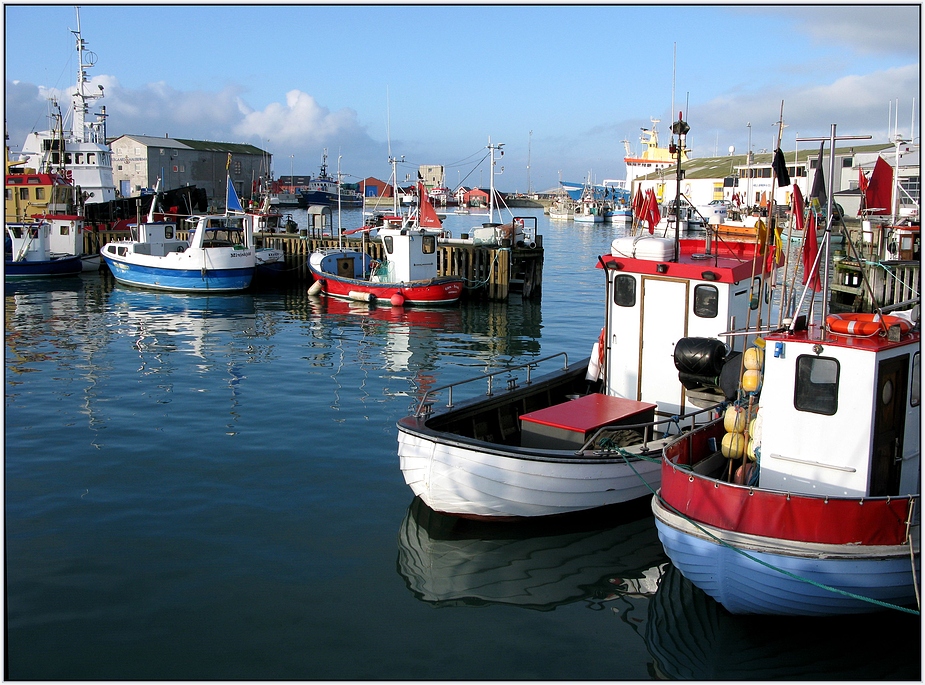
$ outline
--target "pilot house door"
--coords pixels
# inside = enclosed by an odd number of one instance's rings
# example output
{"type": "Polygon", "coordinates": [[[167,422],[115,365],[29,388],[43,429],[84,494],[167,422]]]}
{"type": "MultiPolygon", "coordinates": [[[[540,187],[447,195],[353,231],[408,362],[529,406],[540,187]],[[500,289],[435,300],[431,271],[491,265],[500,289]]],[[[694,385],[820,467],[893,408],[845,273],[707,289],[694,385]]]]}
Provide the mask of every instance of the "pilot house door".
{"type": "Polygon", "coordinates": [[[902,356],[880,361],[878,372],[873,452],[871,467],[870,496],[886,496],[899,494],[903,447],[904,424],[906,404],[906,389],[908,377],[908,356],[902,356]]]}
{"type": "Polygon", "coordinates": [[[659,410],[671,413],[680,411],[683,388],[678,380],[678,371],[674,364],[674,347],[678,340],[686,335],[688,298],[688,282],[654,277],[644,277],[643,282],[642,333],[642,347],[639,372],[639,400],[655,402],[655,398],[664,397],[666,388],[677,386],[677,394],[670,404],[661,401],[659,410]]]}

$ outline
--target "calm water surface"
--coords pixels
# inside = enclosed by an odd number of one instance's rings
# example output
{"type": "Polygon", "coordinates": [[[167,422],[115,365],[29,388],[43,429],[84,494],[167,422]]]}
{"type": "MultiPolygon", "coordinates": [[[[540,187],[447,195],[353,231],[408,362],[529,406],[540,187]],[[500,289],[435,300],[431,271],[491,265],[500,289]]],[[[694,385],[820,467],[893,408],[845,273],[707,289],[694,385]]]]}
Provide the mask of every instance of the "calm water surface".
{"type": "MultiPolygon", "coordinates": [[[[601,273],[593,267],[622,226],[552,223],[537,213],[547,253],[541,301],[463,304],[444,310],[382,309],[307,298],[305,288],[261,289],[242,295],[201,297],[129,290],[102,273],[60,281],[5,284],[6,383],[5,446],[7,677],[11,679],[527,679],[779,678],[920,679],[918,618],[889,614],[853,619],[790,622],[732,617],[673,572],[662,553],[646,503],[541,523],[486,525],[439,516],[414,500],[398,469],[395,423],[424,388],[470,377],[490,368],[564,351],[574,360],[587,356],[603,322],[601,273]]],[[[484,219],[449,215],[446,225],[457,235],[484,219]]]]}

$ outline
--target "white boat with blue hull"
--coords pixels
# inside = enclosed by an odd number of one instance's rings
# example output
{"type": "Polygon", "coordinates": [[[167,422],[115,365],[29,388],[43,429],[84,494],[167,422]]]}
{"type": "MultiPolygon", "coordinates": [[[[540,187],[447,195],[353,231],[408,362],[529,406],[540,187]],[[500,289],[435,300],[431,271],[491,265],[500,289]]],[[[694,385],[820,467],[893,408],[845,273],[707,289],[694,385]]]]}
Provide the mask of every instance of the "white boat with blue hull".
{"type": "Polygon", "coordinates": [[[269,266],[277,260],[279,250],[256,249],[254,239],[254,215],[245,214],[229,176],[227,180],[226,214],[193,216],[185,220],[192,223],[187,241],[179,238],[177,221],[153,221],[156,202],[152,202],[146,223],[129,224],[135,239],[108,242],[101,251],[104,260],[118,282],[126,285],[181,292],[229,292],[245,290],[250,286],[258,265],[269,266]]]}
{"type": "Polygon", "coordinates": [[[63,276],[74,276],[80,273],[82,269],[81,256],[52,251],[52,224],[44,219],[35,222],[7,223],[5,227],[6,231],[5,246],[5,279],[58,277],[63,276]]]}
{"type": "Polygon", "coordinates": [[[223,292],[244,290],[250,286],[256,266],[256,260],[251,219],[246,216],[206,215],[191,218],[195,223],[188,241],[177,237],[178,223],[170,221],[141,223],[136,226],[137,239],[110,242],[103,247],[102,256],[116,280],[123,284],[154,289],[185,292],[223,292]]]}

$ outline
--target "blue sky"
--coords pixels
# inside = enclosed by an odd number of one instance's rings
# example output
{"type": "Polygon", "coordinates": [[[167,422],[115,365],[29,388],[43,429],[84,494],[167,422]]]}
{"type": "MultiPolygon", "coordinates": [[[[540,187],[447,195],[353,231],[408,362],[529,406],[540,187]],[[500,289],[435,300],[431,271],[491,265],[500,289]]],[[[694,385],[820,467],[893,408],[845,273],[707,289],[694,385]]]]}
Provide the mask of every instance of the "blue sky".
{"type": "MultiPolygon", "coordinates": [[[[834,122],[840,135],[873,135],[873,142],[886,142],[896,111],[900,135],[920,137],[920,5],[470,5],[88,5],[80,6],[81,29],[88,49],[97,54],[90,85],[105,85],[109,135],[139,134],[254,144],[273,153],[273,176],[316,173],[325,147],[333,171],[339,162],[347,179],[390,176],[389,153],[404,158],[399,181],[419,164],[444,164],[447,184],[488,185],[487,162],[478,167],[489,139],[505,146],[495,184],[504,191],[545,190],[564,180],[624,178],[624,138],[638,152],[640,129],[657,117],[662,141],[668,143],[670,122],[681,109],[692,130],[687,141],[696,157],[746,151],[773,148],[782,101],[786,127],[782,147],[792,151],[796,137],[827,136],[834,122]]],[[[6,86],[5,115],[10,148],[17,151],[29,130],[47,128],[47,97],[69,93],[76,80],[75,11],[72,5],[6,5],[4,9],[6,86]]]]}

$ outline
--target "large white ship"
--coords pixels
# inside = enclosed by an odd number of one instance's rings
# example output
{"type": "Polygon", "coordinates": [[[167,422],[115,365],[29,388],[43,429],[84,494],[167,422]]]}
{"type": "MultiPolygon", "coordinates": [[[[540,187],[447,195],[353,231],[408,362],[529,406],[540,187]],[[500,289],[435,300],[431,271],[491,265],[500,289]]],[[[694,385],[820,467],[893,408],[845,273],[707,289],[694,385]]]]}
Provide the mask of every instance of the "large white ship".
{"type": "Polygon", "coordinates": [[[71,97],[71,108],[63,116],[56,101],[52,99],[51,130],[28,133],[19,154],[19,161],[40,173],[61,173],[80,189],[83,204],[113,201],[116,197],[113,175],[111,147],[106,142],[105,105],[95,117],[95,121],[88,120],[92,103],[105,97],[102,85],[92,90],[88,84],[87,70],[96,64],[97,55],[87,49],[81,36],[79,10],[77,10],[77,29],[72,31],[76,39],[78,70],[76,87],[71,97]]]}
{"type": "MultiPolygon", "coordinates": [[[[637,177],[646,175],[658,170],[677,164],[677,155],[672,153],[669,148],[659,147],[657,125],[660,120],[651,118],[652,129],[642,129],[640,140],[642,147],[641,153],[637,156],[631,148],[628,140],[624,140],[626,155],[624,159],[626,167],[626,187],[631,189],[633,180],[637,177]]],[[[681,150],[681,163],[688,161],[687,150],[681,150]]]]}

